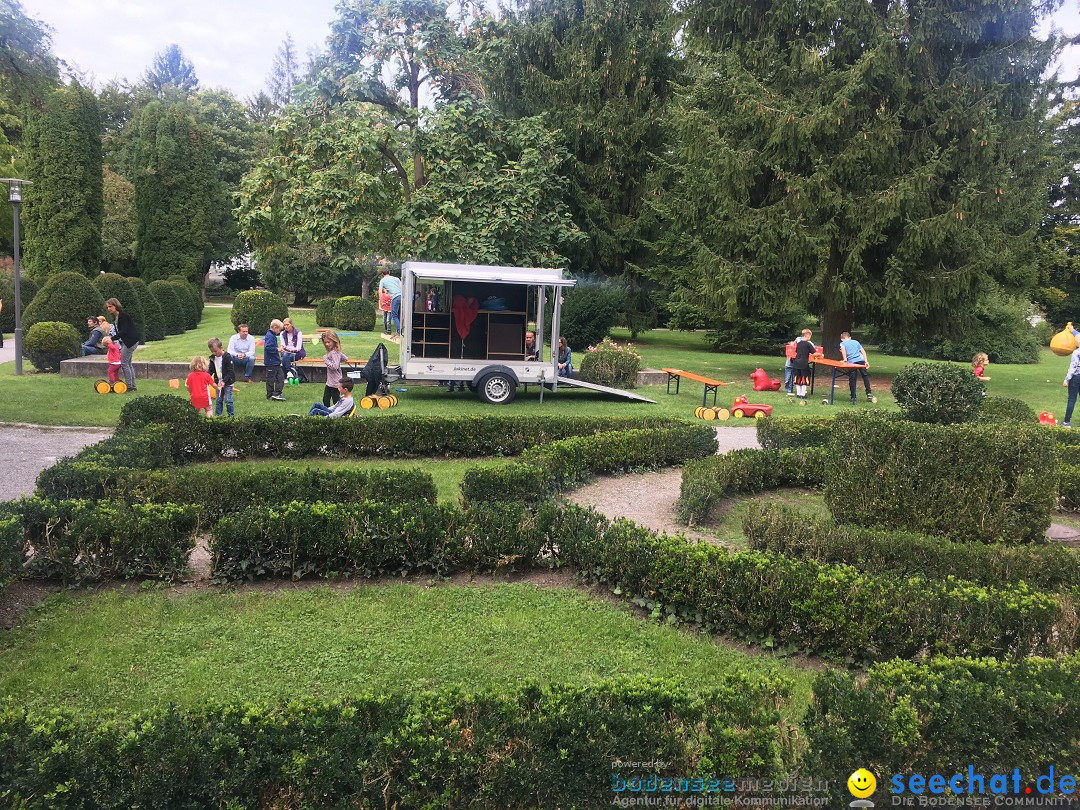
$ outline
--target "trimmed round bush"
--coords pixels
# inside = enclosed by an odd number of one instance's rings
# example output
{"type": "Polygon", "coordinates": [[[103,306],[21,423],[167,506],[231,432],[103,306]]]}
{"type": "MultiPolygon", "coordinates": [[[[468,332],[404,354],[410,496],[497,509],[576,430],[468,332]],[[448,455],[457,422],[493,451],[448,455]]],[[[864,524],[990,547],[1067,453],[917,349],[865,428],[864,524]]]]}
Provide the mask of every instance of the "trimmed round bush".
{"type": "Polygon", "coordinates": [[[892,383],[892,392],[905,416],[912,421],[945,424],[965,422],[975,419],[983,402],[985,391],[982,383],[974,376],[969,368],[942,364],[917,363],[906,367],[897,374],[892,383]]]}
{"type": "Polygon", "coordinates": [[[154,280],[148,286],[148,290],[155,297],[163,316],[166,335],[174,335],[181,334],[186,330],[187,324],[186,308],[180,299],[178,291],[172,283],[161,280],[154,280]]]}
{"type": "Polygon", "coordinates": [[[82,340],[78,331],[68,323],[51,321],[33,323],[26,334],[23,347],[24,354],[40,372],[58,372],[62,360],[80,356],[82,340]]]}
{"type": "Polygon", "coordinates": [[[200,285],[182,276],[174,275],[165,280],[178,283],[184,286],[191,296],[191,300],[196,304],[200,320],[205,305],[203,298],[202,290],[200,285]]]}
{"type": "Polygon", "coordinates": [[[281,297],[270,292],[262,290],[246,290],[237,294],[232,308],[231,319],[234,327],[238,327],[242,323],[248,323],[250,333],[261,336],[269,329],[270,322],[275,319],[283,320],[289,313],[287,304],[281,297]]]}
{"type": "Polygon", "coordinates": [[[641,363],[641,356],[630,345],[616,343],[605,337],[599,345],[590,347],[581,357],[579,368],[581,378],[586,381],[608,386],[615,386],[629,388],[635,387],[638,373],[641,363]]]}
{"type": "Polygon", "coordinates": [[[625,294],[623,290],[609,284],[587,281],[582,281],[565,293],[561,311],[560,329],[572,350],[579,352],[600,343],[618,321],[624,308],[625,294]]]}
{"type": "MultiPolygon", "coordinates": [[[[4,302],[3,308],[0,312],[0,333],[13,333],[15,326],[15,316],[14,275],[13,271],[0,271],[0,297],[4,302]]],[[[20,298],[23,312],[36,295],[40,288],[36,282],[21,273],[20,286],[20,298]]]]}
{"type": "MultiPolygon", "coordinates": [[[[115,297],[121,302],[124,311],[131,316],[135,324],[139,342],[146,341],[146,322],[144,309],[138,293],[126,277],[115,273],[107,273],[97,277],[94,282],[105,300],[115,297]]],[[[103,311],[97,314],[106,315],[103,311]]]]}
{"type": "Polygon", "coordinates": [[[117,432],[132,430],[150,425],[164,425],[174,430],[191,431],[188,435],[192,435],[201,427],[200,417],[185,398],[178,396],[165,394],[163,395],[137,397],[126,402],[121,410],[117,425],[117,432]]]}
{"type": "Polygon", "coordinates": [[[1005,421],[1029,423],[1033,424],[1038,421],[1038,415],[1030,405],[1019,399],[1000,396],[993,396],[985,399],[979,409],[978,420],[989,422],[1001,422],[1005,421]]]}
{"type": "Polygon", "coordinates": [[[163,340],[166,336],[166,326],[164,316],[157,300],[150,292],[144,281],[140,278],[127,278],[129,284],[139,297],[145,318],[145,341],[152,341],[163,340]]]}
{"type": "Polygon", "coordinates": [[[92,281],[82,274],[73,272],[61,272],[51,277],[35,296],[33,302],[24,309],[22,327],[26,331],[34,324],[44,322],[58,322],[70,324],[79,335],[86,331],[86,318],[104,313],[104,299],[92,281]]]}
{"type": "Polygon", "coordinates": [[[327,298],[318,302],[316,309],[316,323],[318,327],[327,328],[334,327],[333,311],[337,298],[327,298]]]}
{"type": "Polygon", "coordinates": [[[344,330],[373,331],[375,324],[375,308],[372,302],[368,299],[357,296],[346,296],[336,300],[333,309],[333,324],[335,328],[344,330]]]}
{"type": "Polygon", "coordinates": [[[191,285],[186,282],[177,280],[165,281],[173,287],[184,314],[184,323],[185,331],[196,328],[201,318],[201,302],[197,300],[198,296],[191,285]]]}

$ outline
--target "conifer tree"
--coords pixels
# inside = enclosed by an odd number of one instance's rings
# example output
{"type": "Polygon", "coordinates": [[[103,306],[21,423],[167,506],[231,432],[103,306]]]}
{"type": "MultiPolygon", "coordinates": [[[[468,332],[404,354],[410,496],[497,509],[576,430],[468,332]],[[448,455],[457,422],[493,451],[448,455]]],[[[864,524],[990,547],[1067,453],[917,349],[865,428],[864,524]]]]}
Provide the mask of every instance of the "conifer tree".
{"type": "Polygon", "coordinates": [[[59,272],[74,271],[91,277],[99,273],[102,257],[101,229],[104,212],[101,136],[101,122],[96,96],[89,90],[73,82],[49,95],[40,111],[33,113],[28,120],[24,141],[27,154],[27,173],[33,184],[26,194],[27,205],[23,215],[26,231],[25,260],[27,272],[42,281],[59,272]]]}
{"type": "Polygon", "coordinates": [[[1023,0],[903,2],[896,0],[809,0],[802,2],[702,0],[689,4],[683,42],[691,59],[690,77],[673,120],[678,144],[656,184],[655,208],[668,225],[662,243],[669,272],[686,293],[726,317],[775,312],[795,304],[821,316],[824,346],[834,354],[840,333],[857,319],[896,334],[941,330],[960,317],[983,290],[1006,293],[1030,289],[1035,279],[1033,238],[1044,204],[1044,120],[1048,87],[1042,77],[1057,44],[1032,37],[1033,24],[1050,6],[1023,0]]]}

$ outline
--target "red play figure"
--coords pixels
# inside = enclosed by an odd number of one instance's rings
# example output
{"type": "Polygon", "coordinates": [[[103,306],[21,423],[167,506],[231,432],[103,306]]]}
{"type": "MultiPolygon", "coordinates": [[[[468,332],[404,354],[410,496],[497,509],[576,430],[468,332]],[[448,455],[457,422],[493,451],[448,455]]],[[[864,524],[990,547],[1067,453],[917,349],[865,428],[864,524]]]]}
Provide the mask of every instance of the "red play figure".
{"type": "Polygon", "coordinates": [[[778,391],[781,385],[781,381],[775,378],[770,379],[768,375],[762,368],[759,368],[749,375],[750,379],[754,381],[754,391],[765,391],[769,390],[778,391]]]}
{"type": "Polygon", "coordinates": [[[1055,426],[1057,425],[1056,417],[1052,412],[1044,411],[1039,414],[1039,420],[1040,424],[1055,426]]]}

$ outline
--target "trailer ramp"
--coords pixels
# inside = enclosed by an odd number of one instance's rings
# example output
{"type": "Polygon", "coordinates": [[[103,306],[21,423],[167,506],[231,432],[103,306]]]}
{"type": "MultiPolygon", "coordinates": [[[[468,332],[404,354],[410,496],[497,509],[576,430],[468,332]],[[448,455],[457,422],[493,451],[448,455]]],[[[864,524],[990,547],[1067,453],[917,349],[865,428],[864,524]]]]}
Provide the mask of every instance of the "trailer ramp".
{"type": "Polygon", "coordinates": [[[634,393],[621,389],[601,385],[567,377],[558,377],[557,383],[559,387],[565,386],[581,388],[614,395],[631,400],[655,404],[655,401],[634,393]]]}

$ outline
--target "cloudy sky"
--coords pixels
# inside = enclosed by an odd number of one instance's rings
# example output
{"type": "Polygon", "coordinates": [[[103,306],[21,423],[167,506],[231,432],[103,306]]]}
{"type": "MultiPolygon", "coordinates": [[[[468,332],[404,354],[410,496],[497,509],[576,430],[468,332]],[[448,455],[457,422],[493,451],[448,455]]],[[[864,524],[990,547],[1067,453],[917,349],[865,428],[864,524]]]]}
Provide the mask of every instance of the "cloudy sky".
{"type": "MultiPolygon", "coordinates": [[[[309,49],[321,46],[328,32],[336,0],[185,0],[181,3],[158,0],[22,0],[25,12],[53,28],[54,53],[92,78],[97,87],[114,78],[137,80],[151,63],[154,55],[175,42],[193,63],[202,87],[225,87],[242,99],[263,89],[276,52],[287,32],[294,38],[302,67],[309,49]]],[[[1052,22],[1068,35],[1080,34],[1080,0],[1066,0],[1052,22]]],[[[1067,56],[1061,75],[1072,79],[1080,65],[1080,49],[1074,49],[1067,56]]]]}

